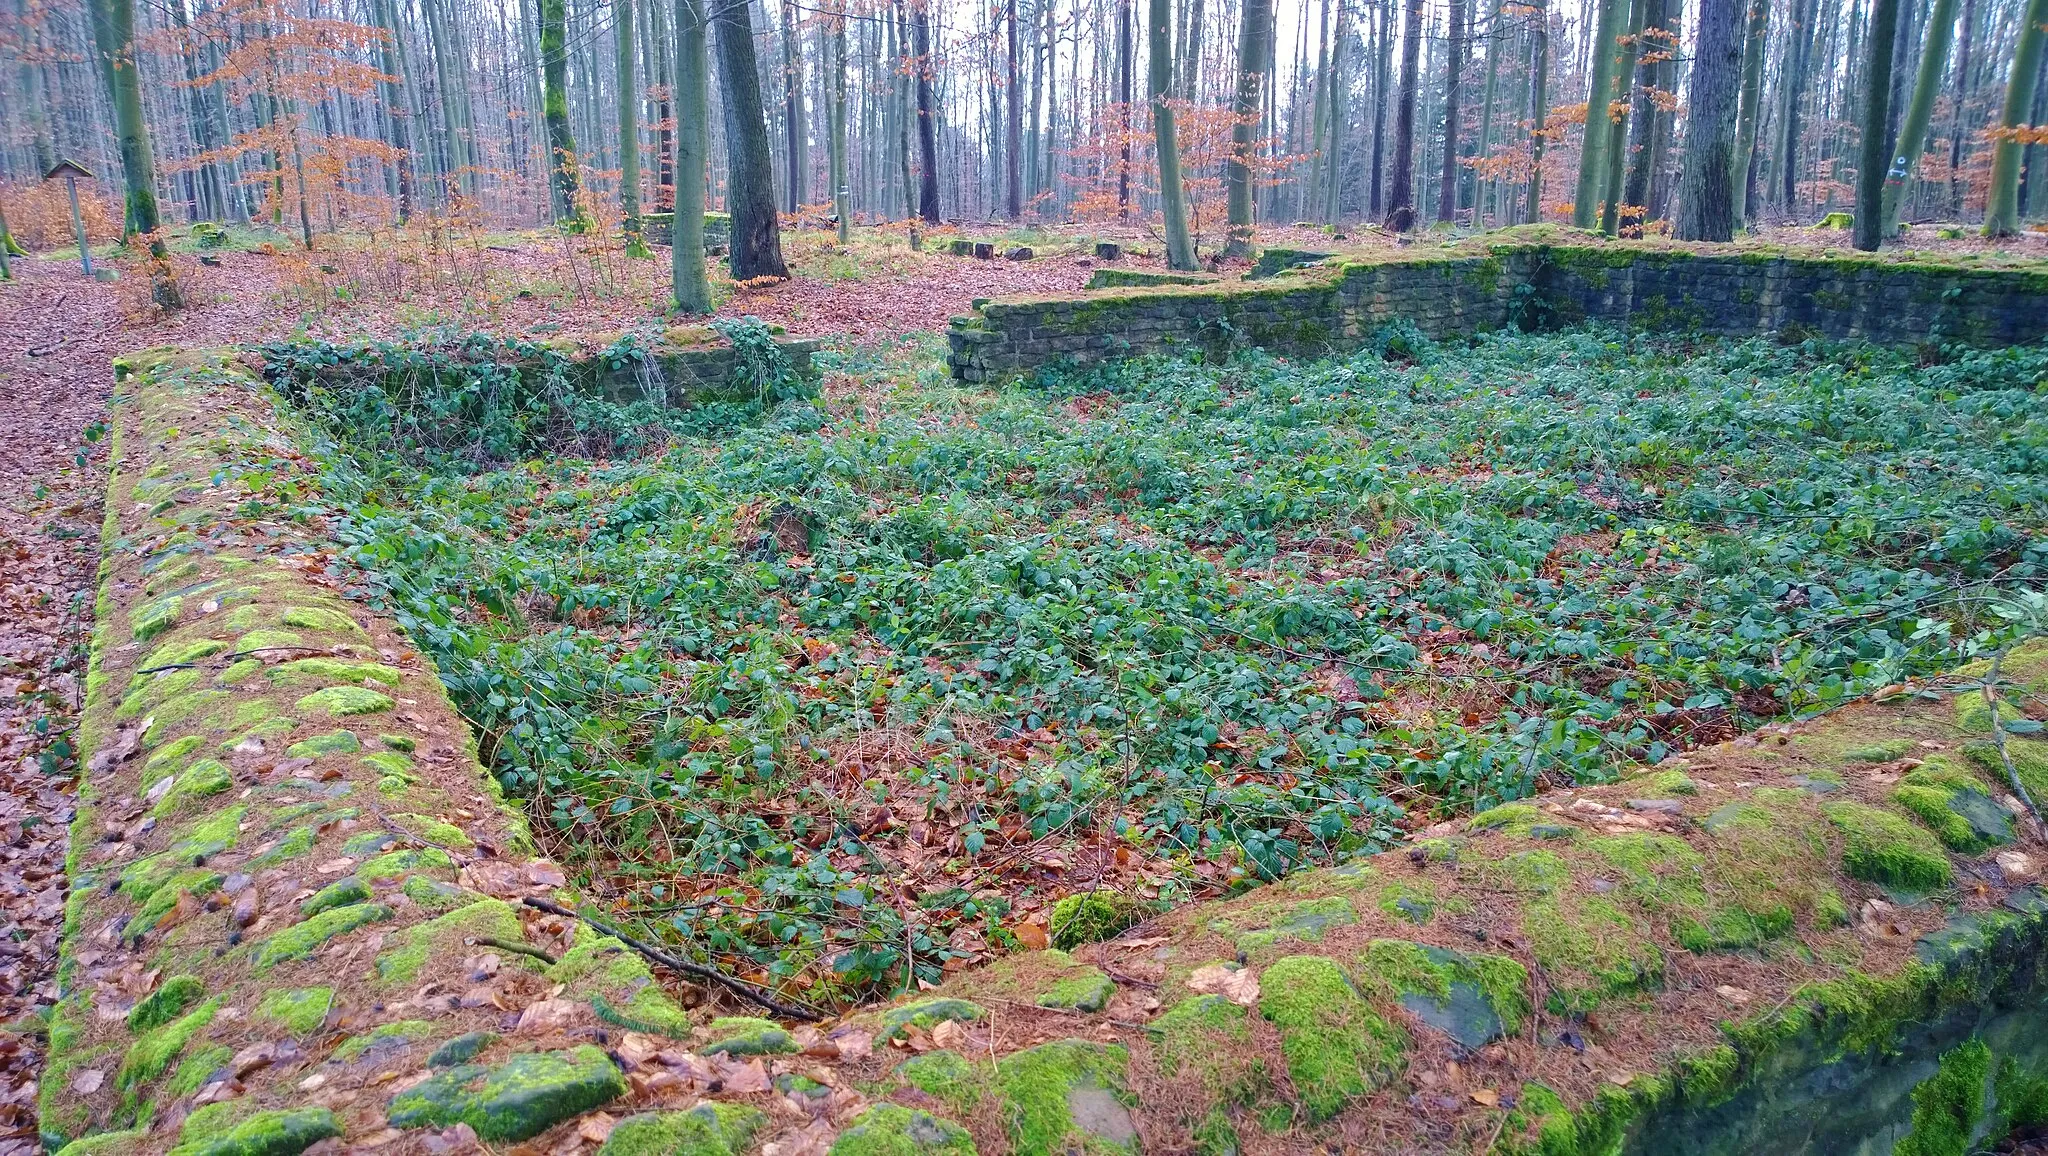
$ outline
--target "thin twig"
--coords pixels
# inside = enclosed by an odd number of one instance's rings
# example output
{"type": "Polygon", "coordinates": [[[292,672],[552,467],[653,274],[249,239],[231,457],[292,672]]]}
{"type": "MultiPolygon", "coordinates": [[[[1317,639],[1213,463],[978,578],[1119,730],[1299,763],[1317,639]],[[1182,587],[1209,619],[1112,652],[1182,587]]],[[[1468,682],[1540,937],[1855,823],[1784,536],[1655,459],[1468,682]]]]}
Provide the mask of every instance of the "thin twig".
{"type": "Polygon", "coordinates": [[[541,961],[551,967],[560,962],[557,958],[543,950],[526,944],[491,936],[468,937],[465,942],[472,946],[481,946],[531,957],[541,961]]]}
{"type": "Polygon", "coordinates": [[[680,973],[715,983],[743,998],[787,1019],[818,1023],[827,1017],[810,1008],[782,1003],[761,992],[758,988],[709,967],[677,958],[604,923],[545,899],[529,896],[522,901],[528,906],[548,913],[575,919],[585,923],[601,933],[617,939],[646,958],[680,973]]]}
{"type": "MultiPolygon", "coordinates": [[[[265,652],[282,651],[299,651],[330,652],[335,648],[328,646],[279,645],[253,648],[221,655],[215,659],[215,665],[265,652]]],[[[173,670],[198,668],[201,664],[195,661],[169,664],[139,669],[132,673],[136,676],[173,670]]]]}
{"type": "Polygon", "coordinates": [[[1989,673],[1980,689],[1989,710],[1994,743],[2004,767],[2009,785],[2034,819],[2037,834],[2041,829],[2043,821],[2041,813],[2018,775],[2015,765],[2008,751],[2005,733],[2000,716],[2001,701],[1994,690],[2001,681],[2001,668],[2005,651],[2001,650],[1993,656],[1989,673]]]}

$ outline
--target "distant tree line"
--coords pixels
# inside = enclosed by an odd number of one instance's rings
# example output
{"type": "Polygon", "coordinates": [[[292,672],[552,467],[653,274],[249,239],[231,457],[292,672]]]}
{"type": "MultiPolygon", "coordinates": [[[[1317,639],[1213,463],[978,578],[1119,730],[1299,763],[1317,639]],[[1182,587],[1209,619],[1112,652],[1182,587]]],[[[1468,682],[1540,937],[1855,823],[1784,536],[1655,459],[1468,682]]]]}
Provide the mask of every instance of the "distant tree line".
{"type": "MultiPolygon", "coordinates": [[[[2048,0],[1164,0],[1010,0],[78,0],[0,0],[0,176],[18,187],[67,156],[126,179],[125,230],[154,235],[161,219],[270,222],[301,237],[436,217],[495,223],[617,224],[639,254],[643,212],[730,210],[733,277],[782,276],[781,217],[804,213],[835,225],[911,220],[1123,221],[1158,228],[1172,264],[1192,266],[1202,250],[1247,253],[1259,222],[1503,225],[1551,219],[1619,235],[1663,230],[1688,239],[1727,239],[1750,224],[1801,223],[1852,212],[1859,246],[1874,248],[1907,220],[1973,221],[2000,237],[2048,214],[2048,0]]],[[[678,275],[678,300],[701,308],[702,286],[678,275]]]]}

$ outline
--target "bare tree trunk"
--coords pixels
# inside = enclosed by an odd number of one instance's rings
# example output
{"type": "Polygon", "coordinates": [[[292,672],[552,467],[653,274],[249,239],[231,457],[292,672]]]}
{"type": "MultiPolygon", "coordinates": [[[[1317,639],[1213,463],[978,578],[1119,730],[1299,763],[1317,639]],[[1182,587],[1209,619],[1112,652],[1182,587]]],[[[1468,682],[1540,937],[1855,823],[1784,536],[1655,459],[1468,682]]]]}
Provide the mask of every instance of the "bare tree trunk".
{"type": "MultiPolygon", "coordinates": [[[[794,214],[799,211],[807,192],[807,148],[801,53],[796,26],[797,16],[793,0],[782,0],[780,29],[784,52],[783,79],[784,114],[787,127],[785,169],[786,180],[785,211],[794,214]]],[[[745,0],[721,0],[721,2],[745,2],[745,0]]]]}
{"type": "Polygon", "coordinates": [[[134,49],[134,0],[90,0],[93,38],[113,107],[126,188],[126,232],[131,238],[138,235],[148,238],[153,299],[160,308],[168,310],[183,308],[183,298],[161,236],[152,149],[142,110],[140,81],[134,49]]]}
{"type": "Polygon", "coordinates": [[[731,223],[729,262],[733,279],[740,282],[764,277],[787,278],[788,273],[781,250],[770,148],[749,4],[702,0],[713,5],[711,23],[716,35],[726,126],[729,183],[727,200],[731,223]]]}
{"type": "Polygon", "coordinates": [[[712,312],[704,239],[704,222],[710,131],[708,112],[708,51],[705,0],[675,0],[674,17],[676,37],[672,83],[676,115],[675,205],[672,240],[672,293],[679,312],[699,314],[712,312]]]}
{"type": "Polygon", "coordinates": [[[1150,97],[1169,269],[1191,271],[1197,268],[1187,220],[1186,207],[1171,100],[1173,72],[1170,22],[1171,0],[1149,0],[1149,22],[1148,93],[1150,97]]]}
{"type": "Polygon", "coordinates": [[[1530,95],[1531,143],[1531,168],[1523,222],[1533,224],[1541,221],[1543,163],[1547,132],[1548,69],[1550,52],[1549,13],[1546,0],[1536,0],[1534,61],[1530,95]]]}
{"type": "Polygon", "coordinates": [[[1369,210],[1373,219],[1378,220],[1383,208],[1384,144],[1388,98],[1391,76],[1393,17],[1393,0],[1380,0],[1374,87],[1374,122],[1371,159],[1369,210]]]}
{"type": "Polygon", "coordinates": [[[1444,101],[1444,141],[1440,189],[1436,219],[1445,223],[1453,222],[1457,216],[1459,178],[1458,149],[1462,60],[1461,56],[1464,9],[1463,0],[1450,0],[1447,36],[1447,66],[1444,101]]]}
{"type": "Polygon", "coordinates": [[[845,35],[847,15],[835,0],[834,6],[821,13],[827,45],[825,64],[828,107],[829,169],[838,244],[844,246],[849,243],[851,209],[848,184],[848,162],[845,35]]]}
{"type": "Polygon", "coordinates": [[[1743,8],[1741,0],[1702,0],[1698,35],[1690,87],[1679,209],[1675,221],[1675,236],[1685,240],[1729,241],[1733,237],[1733,172],[1739,159],[1736,155],[1736,124],[1743,55],[1743,8]]]}
{"type": "Polygon", "coordinates": [[[1226,168],[1228,239],[1223,256],[1234,258],[1251,256],[1253,229],[1253,158],[1259,124],[1262,71],[1271,52],[1273,0],[1243,0],[1238,41],[1238,65],[1231,152],[1226,168]]]}
{"type": "Polygon", "coordinates": [[[1015,221],[1022,216],[1022,111],[1019,78],[1019,35],[1017,9],[1018,0],[1008,0],[1005,6],[1008,38],[1007,53],[1007,79],[1008,89],[1005,161],[1007,185],[1006,211],[1010,220],[1015,221]]]}
{"type": "Polygon", "coordinates": [[[1614,105],[1621,107],[1622,115],[1617,119],[1611,115],[1603,154],[1606,171],[1604,175],[1600,226],[1604,235],[1615,238],[1618,234],[1629,126],[1629,114],[1633,107],[1637,65],[1644,43],[1642,33],[1647,11],[1646,0],[1631,0],[1626,35],[1630,42],[1625,48],[1618,70],[1614,105]]]}
{"type": "Polygon", "coordinates": [[[642,237],[641,213],[641,146],[638,121],[639,87],[636,80],[634,10],[635,0],[613,0],[618,80],[617,120],[621,166],[620,197],[625,248],[628,255],[642,258],[651,256],[642,237]]]}
{"type": "Polygon", "coordinates": [[[1750,0],[1746,30],[1735,149],[1731,178],[1734,183],[1731,194],[1733,229],[1740,230],[1747,226],[1751,171],[1758,126],[1767,43],[1769,0],[1750,0]]]}
{"type": "Polygon", "coordinates": [[[1117,15],[1119,122],[1118,210],[1120,219],[1128,218],[1130,197],[1131,125],[1131,109],[1133,90],[1132,0],[1118,0],[1117,15]]]}
{"type": "Polygon", "coordinates": [[[1959,219],[1962,209],[1962,187],[1960,176],[1963,159],[1964,129],[1964,108],[1968,92],[1974,29],[1976,21],[1976,0],[1964,0],[1964,6],[1950,129],[1949,178],[1949,216],[1959,219]]]}
{"type": "Polygon", "coordinates": [[[2018,194],[2022,148],[2013,131],[2026,123],[2041,69],[2043,51],[2044,25],[2048,25],[2048,0],[2029,0],[2018,37],[1998,127],[2003,130],[1994,147],[1984,233],[1987,237],[2006,237],[2018,234],[2020,224],[2018,194]]]}
{"type": "Polygon", "coordinates": [[[1910,107],[1903,122],[1893,160],[1887,173],[1882,198],[1881,236],[1897,237],[1902,200],[1907,181],[1918,168],[1932,114],[1935,95],[1940,86],[1953,34],[1956,15],[1956,0],[1934,0],[1927,36],[1910,107]]]}
{"type": "Polygon", "coordinates": [[[570,233],[586,232],[591,223],[579,200],[580,184],[579,163],[566,100],[567,69],[565,0],[539,0],[541,57],[544,92],[544,115],[549,141],[549,159],[556,217],[570,233]]]}
{"type": "Polygon", "coordinates": [[[1887,167],[1886,141],[1894,50],[1899,18],[1899,0],[1875,0],[1872,13],[1858,169],[1853,244],[1862,251],[1876,251],[1882,241],[1882,188],[1887,167]]]}
{"type": "Polygon", "coordinates": [[[1386,227],[1396,232],[1407,232],[1415,225],[1414,191],[1415,114],[1419,75],[1423,7],[1422,0],[1405,0],[1400,90],[1397,102],[1394,150],[1386,227]]]}
{"type": "Polygon", "coordinates": [[[1598,204],[1604,183],[1604,150],[1608,135],[1607,109],[1612,99],[1620,47],[1618,43],[1627,0],[1598,0],[1598,24],[1590,46],[1588,104],[1572,218],[1574,227],[1591,230],[1599,220],[1598,204]]]}
{"type": "Polygon", "coordinates": [[[911,0],[911,16],[914,43],[913,50],[917,60],[916,94],[921,170],[918,207],[926,223],[937,224],[940,219],[938,179],[936,169],[936,112],[933,88],[933,62],[930,45],[930,17],[926,0],[911,0]]]}

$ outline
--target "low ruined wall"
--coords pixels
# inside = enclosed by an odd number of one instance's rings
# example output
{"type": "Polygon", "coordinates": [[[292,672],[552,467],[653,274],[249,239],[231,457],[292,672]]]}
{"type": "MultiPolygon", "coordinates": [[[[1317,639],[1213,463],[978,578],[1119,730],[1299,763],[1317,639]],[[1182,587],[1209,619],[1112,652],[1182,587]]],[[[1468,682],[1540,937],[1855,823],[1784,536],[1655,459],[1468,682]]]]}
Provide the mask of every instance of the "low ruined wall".
{"type": "MultiPolygon", "coordinates": [[[[494,789],[432,667],[387,617],[341,595],[354,579],[306,504],[319,482],[292,420],[250,369],[223,355],[156,353],[121,363],[113,410],[115,435],[61,960],[40,1104],[45,1143],[76,1156],[292,1156],[332,1137],[346,1150],[662,1152],[733,1156],[769,1150],[848,1156],[1344,1150],[1558,1156],[1784,1153],[1954,1152],[2048,1118],[2048,901],[2034,881],[2048,852],[2008,792],[1983,694],[1904,696],[1702,750],[1620,784],[1560,792],[1427,829],[1412,845],[1129,925],[1133,900],[1081,892],[1059,900],[1048,924],[1058,950],[1022,951],[925,992],[817,1026],[714,1016],[634,953],[524,902],[580,900],[494,789]]],[[[2014,721],[2048,699],[2048,645],[2007,659],[2016,688],[1998,716],[2014,721]]],[[[2048,740],[2008,735],[2008,750],[2036,797],[2048,797],[2048,740]]],[[[1320,290],[1278,288],[1246,304],[1276,325],[1320,290]]],[[[1455,271],[1428,291],[1454,322],[1455,271]]]]}
{"type": "Polygon", "coordinates": [[[1856,339],[1888,344],[1941,340],[2010,345],[2048,337],[2048,273],[1858,257],[1830,258],[1736,248],[1724,253],[1590,241],[1583,244],[1511,244],[1408,250],[1363,261],[1334,262],[1283,272],[1276,277],[1194,286],[1118,287],[1065,296],[992,299],[950,325],[951,367],[965,381],[989,380],[1048,366],[1154,353],[1219,353],[1244,345],[1296,356],[1326,355],[1356,348],[1382,325],[1404,321],[1434,339],[1515,324],[1535,327],[1592,320],[1726,336],[1856,339]]]}

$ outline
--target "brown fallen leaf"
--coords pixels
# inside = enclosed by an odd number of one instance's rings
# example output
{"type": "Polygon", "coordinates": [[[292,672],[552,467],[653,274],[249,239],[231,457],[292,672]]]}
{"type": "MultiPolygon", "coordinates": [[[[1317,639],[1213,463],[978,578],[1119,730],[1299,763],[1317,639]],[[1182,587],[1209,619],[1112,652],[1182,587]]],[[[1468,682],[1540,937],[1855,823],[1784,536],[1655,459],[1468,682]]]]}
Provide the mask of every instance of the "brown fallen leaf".
{"type": "Polygon", "coordinates": [[[104,1073],[101,1069],[89,1068],[75,1072],[70,1084],[70,1091],[78,1095],[91,1095],[101,1087],[104,1081],[104,1073]]]}
{"type": "Polygon", "coordinates": [[[1235,1004],[1249,1007],[1259,1002],[1260,990],[1255,974],[1249,969],[1235,968],[1220,963],[1197,969],[1188,980],[1189,988],[1199,993],[1220,995],[1235,1004]]]}
{"type": "Polygon", "coordinates": [[[578,1123],[576,1131],[582,1138],[592,1143],[601,1144],[608,1139],[616,1123],[615,1118],[605,1112],[599,1111],[583,1117],[578,1123]]]}
{"type": "Polygon", "coordinates": [[[1469,1093],[1471,1101],[1485,1107],[1491,1108],[1499,1106],[1499,1098],[1498,1093],[1490,1089],[1478,1089],[1469,1093]]]}
{"type": "Polygon", "coordinates": [[[965,1043],[967,1036],[966,1029],[957,1021],[945,1020],[934,1026],[931,1032],[932,1041],[940,1048],[959,1050],[965,1043]]]}

